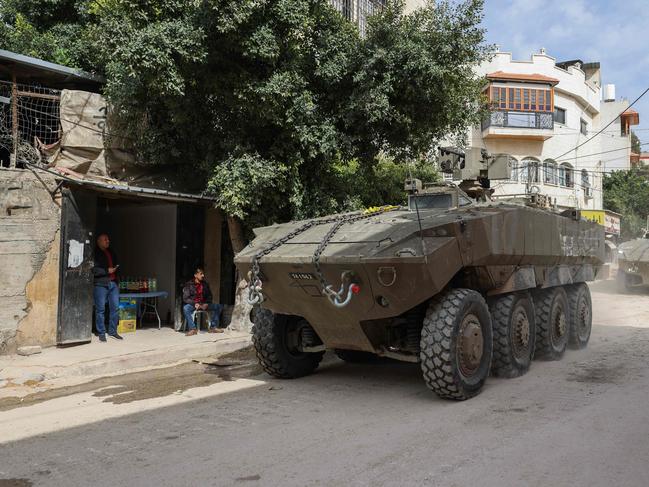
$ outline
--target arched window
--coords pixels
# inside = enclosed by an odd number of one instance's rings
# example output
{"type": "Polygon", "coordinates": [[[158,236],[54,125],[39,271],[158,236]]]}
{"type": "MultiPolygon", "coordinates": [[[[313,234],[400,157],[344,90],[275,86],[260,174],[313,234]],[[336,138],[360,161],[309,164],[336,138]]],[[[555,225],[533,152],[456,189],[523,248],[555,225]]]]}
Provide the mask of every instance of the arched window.
{"type": "Polygon", "coordinates": [[[548,184],[557,185],[557,163],[550,159],[544,161],[543,167],[544,171],[544,183],[548,184]]]}
{"type": "Polygon", "coordinates": [[[573,169],[571,165],[567,163],[562,163],[558,169],[558,173],[559,185],[570,188],[574,187],[574,182],[573,169]]]}
{"type": "Polygon", "coordinates": [[[514,181],[515,182],[519,180],[519,173],[521,168],[520,167],[518,160],[515,158],[510,156],[509,160],[510,162],[511,168],[511,172],[510,181],[514,181]]]}
{"type": "Polygon", "coordinates": [[[539,183],[539,169],[540,163],[537,159],[528,157],[521,161],[519,175],[520,173],[520,181],[523,183],[539,183]]]}
{"type": "Polygon", "coordinates": [[[592,190],[590,181],[590,177],[588,172],[585,168],[581,172],[581,183],[585,196],[589,197],[592,196],[592,190]]]}

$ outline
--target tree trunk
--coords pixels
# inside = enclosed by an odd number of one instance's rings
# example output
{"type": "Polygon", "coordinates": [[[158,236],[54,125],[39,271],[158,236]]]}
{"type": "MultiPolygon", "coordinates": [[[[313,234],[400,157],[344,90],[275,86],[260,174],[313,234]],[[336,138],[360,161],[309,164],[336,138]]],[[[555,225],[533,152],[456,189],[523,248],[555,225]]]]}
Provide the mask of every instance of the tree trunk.
{"type": "MultiPolygon", "coordinates": [[[[234,307],[230,327],[235,330],[250,332],[252,328],[252,323],[250,320],[250,313],[253,307],[246,302],[247,290],[248,284],[246,280],[246,276],[240,276],[238,270],[235,277],[237,282],[234,307]]],[[[245,237],[241,220],[238,217],[227,215],[228,228],[232,247],[235,255],[245,248],[247,243],[245,237]]]]}
{"type": "Polygon", "coordinates": [[[236,256],[247,244],[244,234],[241,220],[235,216],[228,215],[227,219],[231,242],[233,250],[236,256]]]}

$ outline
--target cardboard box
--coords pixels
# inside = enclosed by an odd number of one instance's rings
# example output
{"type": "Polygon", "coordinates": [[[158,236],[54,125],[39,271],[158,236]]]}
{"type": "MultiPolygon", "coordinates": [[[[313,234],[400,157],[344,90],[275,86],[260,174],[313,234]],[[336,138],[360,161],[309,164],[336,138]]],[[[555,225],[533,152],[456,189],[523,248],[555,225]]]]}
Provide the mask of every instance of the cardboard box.
{"type": "Polygon", "coordinates": [[[117,332],[120,334],[127,333],[131,333],[136,331],[136,325],[137,321],[135,320],[120,320],[118,323],[117,332]]]}
{"type": "Polygon", "coordinates": [[[137,304],[135,300],[121,299],[119,305],[119,320],[137,320],[137,304]]]}

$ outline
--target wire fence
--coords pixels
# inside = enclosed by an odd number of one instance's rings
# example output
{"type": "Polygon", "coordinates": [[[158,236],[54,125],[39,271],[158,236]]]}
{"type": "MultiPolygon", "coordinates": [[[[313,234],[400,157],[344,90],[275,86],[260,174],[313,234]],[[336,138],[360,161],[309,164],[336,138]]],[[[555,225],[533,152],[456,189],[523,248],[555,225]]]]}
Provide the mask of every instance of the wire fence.
{"type": "Polygon", "coordinates": [[[60,91],[34,85],[21,84],[0,80],[0,167],[7,168],[25,168],[25,163],[42,164],[45,159],[44,150],[58,143],[62,135],[60,119],[60,91]]]}

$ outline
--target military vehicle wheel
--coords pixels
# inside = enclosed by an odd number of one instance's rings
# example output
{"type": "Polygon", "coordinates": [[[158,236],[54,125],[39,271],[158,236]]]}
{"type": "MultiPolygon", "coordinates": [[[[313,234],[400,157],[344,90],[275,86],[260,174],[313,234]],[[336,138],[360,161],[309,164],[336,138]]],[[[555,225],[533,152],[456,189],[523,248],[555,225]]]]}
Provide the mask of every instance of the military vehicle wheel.
{"type": "Polygon", "coordinates": [[[536,314],[536,335],[535,358],[547,360],[559,360],[564,354],[568,340],[570,320],[566,291],[562,286],[549,288],[535,291],[533,295],[536,314]]]}
{"type": "Polygon", "coordinates": [[[570,315],[570,323],[568,347],[575,349],[581,349],[587,346],[591,334],[592,322],[592,304],[590,292],[588,286],[584,283],[579,283],[567,287],[566,290],[568,299],[570,315]]]}
{"type": "Polygon", "coordinates": [[[362,351],[350,350],[338,349],[333,350],[337,356],[342,360],[349,363],[369,363],[378,361],[379,357],[373,353],[362,351]]]}
{"type": "Polygon", "coordinates": [[[489,373],[492,356],[492,326],[490,312],[484,299],[478,292],[467,289],[453,289],[432,299],[427,309],[422,328],[420,346],[420,363],[426,385],[440,397],[458,400],[465,400],[479,393],[489,373]]]}
{"type": "Polygon", "coordinates": [[[493,350],[492,371],[495,376],[510,378],[521,376],[528,371],[534,353],[536,328],[534,306],[528,292],[501,295],[489,300],[489,306],[491,313],[493,332],[493,350]]]}
{"type": "Polygon", "coordinates": [[[256,350],[256,354],[263,369],[269,374],[275,377],[289,379],[309,375],[317,368],[325,352],[306,353],[299,350],[298,346],[301,329],[306,326],[311,326],[302,318],[295,316],[276,314],[266,309],[258,308],[253,314],[252,340],[256,350]]]}

